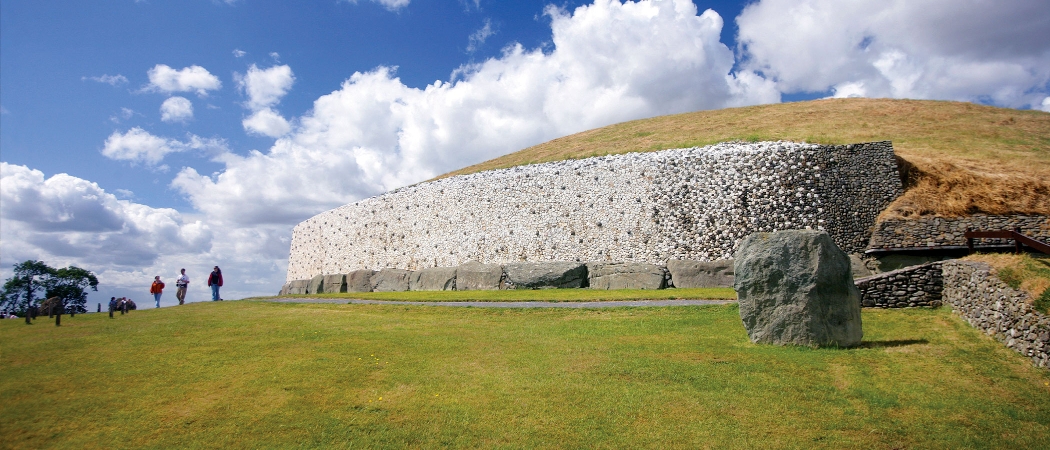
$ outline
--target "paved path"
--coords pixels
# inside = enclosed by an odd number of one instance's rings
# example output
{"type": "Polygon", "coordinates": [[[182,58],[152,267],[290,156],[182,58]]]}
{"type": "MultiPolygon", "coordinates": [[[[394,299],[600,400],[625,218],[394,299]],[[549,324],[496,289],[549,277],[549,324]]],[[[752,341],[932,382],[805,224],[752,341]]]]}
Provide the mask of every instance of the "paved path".
{"type": "Polygon", "coordinates": [[[268,301],[288,303],[315,303],[391,305],[438,306],[493,308],[598,308],[621,307],[652,307],[677,306],[715,305],[733,303],[735,300],[652,300],[618,301],[568,302],[552,302],[534,301],[512,302],[434,302],[390,301],[353,299],[337,299],[298,297],[296,298],[277,298],[268,301]]]}

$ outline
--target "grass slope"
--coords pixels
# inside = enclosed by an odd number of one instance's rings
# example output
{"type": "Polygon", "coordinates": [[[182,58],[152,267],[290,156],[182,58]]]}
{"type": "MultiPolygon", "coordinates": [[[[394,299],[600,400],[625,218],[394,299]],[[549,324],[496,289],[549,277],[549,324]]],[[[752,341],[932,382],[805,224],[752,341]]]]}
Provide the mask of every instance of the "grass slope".
{"type": "Polygon", "coordinates": [[[1038,448],[1050,441],[1050,374],[963,323],[946,309],[864,310],[865,346],[850,350],[790,348],[749,344],[735,306],[569,310],[517,310],[276,303],[240,301],[144,310],[110,319],[104,314],[79,315],[56,327],[42,320],[29,327],[18,321],[0,321],[0,423],[4,448],[264,448],[287,447],[386,448],[420,447],[601,448],[1038,448]]]}
{"type": "Polygon", "coordinates": [[[700,146],[731,140],[755,141],[785,140],[827,144],[841,144],[891,140],[897,153],[903,160],[908,192],[889,207],[884,217],[912,217],[932,215],[951,217],[982,212],[994,214],[1019,213],[1050,214],[1050,113],[1007,109],[960,102],[880,99],[828,99],[815,101],[766,105],[671,115],[621,123],[560,138],[445,175],[450,176],[519,165],[631,152],[700,146]]]}

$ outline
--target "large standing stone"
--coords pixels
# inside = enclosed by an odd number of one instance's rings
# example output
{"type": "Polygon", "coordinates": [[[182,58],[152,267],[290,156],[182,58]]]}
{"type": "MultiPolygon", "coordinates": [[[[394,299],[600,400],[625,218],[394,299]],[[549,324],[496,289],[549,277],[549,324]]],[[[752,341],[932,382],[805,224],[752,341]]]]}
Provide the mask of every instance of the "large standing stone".
{"type": "Polygon", "coordinates": [[[644,263],[586,263],[589,284],[591,289],[661,289],[665,287],[665,272],[660,266],[644,263]]]}
{"type": "Polygon", "coordinates": [[[347,292],[372,292],[371,278],[375,273],[375,271],[367,269],[353,271],[346,275],[347,292]]]}
{"type": "Polygon", "coordinates": [[[308,285],[306,294],[310,295],[324,293],[324,275],[317,275],[310,279],[308,285]]]}
{"type": "Polygon", "coordinates": [[[832,346],[847,347],[858,345],[863,337],[860,313],[860,293],[853,283],[849,258],[825,232],[809,230],[789,230],[772,233],[756,233],[749,236],[742,242],[735,255],[735,287],[738,296],[741,319],[752,341],[757,343],[792,344],[816,347],[832,346]]]}
{"type": "Polygon", "coordinates": [[[456,288],[461,291],[470,290],[496,290],[504,288],[503,267],[497,264],[483,264],[473,261],[471,261],[458,266],[457,271],[456,288]]]}
{"type": "Polygon", "coordinates": [[[456,290],[456,284],[457,272],[456,268],[438,267],[428,268],[413,272],[410,282],[409,290],[416,291],[429,291],[452,290],[456,290]]]}
{"type": "Polygon", "coordinates": [[[732,287],[734,282],[734,260],[703,261],[683,260],[668,260],[667,268],[671,275],[672,284],[677,288],[732,287]]]}
{"type": "Polygon", "coordinates": [[[587,268],[585,264],[576,262],[534,262],[530,263],[515,263],[507,264],[503,267],[508,280],[517,289],[568,288],[583,288],[587,280],[587,268]]]}
{"type": "Polygon", "coordinates": [[[329,275],[325,275],[324,280],[324,293],[343,293],[347,292],[346,275],[344,274],[331,274],[329,275]]]}
{"type": "Polygon", "coordinates": [[[405,291],[409,290],[409,283],[412,273],[411,271],[400,269],[382,269],[374,274],[371,278],[371,290],[375,292],[394,291],[405,291]]]}

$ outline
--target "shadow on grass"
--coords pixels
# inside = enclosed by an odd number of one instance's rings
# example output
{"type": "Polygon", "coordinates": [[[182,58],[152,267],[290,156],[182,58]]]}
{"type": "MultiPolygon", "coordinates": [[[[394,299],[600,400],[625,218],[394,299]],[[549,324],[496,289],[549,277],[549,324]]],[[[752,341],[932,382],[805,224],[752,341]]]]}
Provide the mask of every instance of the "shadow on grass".
{"type": "Polygon", "coordinates": [[[873,341],[864,341],[856,348],[887,348],[907,346],[907,345],[926,344],[930,342],[925,339],[906,339],[904,340],[895,340],[873,341]]]}

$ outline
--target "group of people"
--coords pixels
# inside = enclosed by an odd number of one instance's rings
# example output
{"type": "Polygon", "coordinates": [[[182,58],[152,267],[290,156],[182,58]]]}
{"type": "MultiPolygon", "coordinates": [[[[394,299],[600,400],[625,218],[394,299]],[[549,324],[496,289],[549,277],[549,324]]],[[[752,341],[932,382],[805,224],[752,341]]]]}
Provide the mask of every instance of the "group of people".
{"type": "MultiPolygon", "coordinates": [[[[219,267],[215,266],[208,277],[207,283],[212,292],[212,301],[221,301],[222,299],[219,294],[219,290],[223,283],[222,273],[219,267]]],[[[184,304],[187,288],[190,282],[190,278],[186,275],[186,271],[184,268],[180,270],[180,275],[176,281],[176,297],[180,305],[184,304]]],[[[150,293],[154,295],[157,309],[160,307],[160,301],[165,285],[158,274],[155,278],[150,288],[150,293]]]]}

